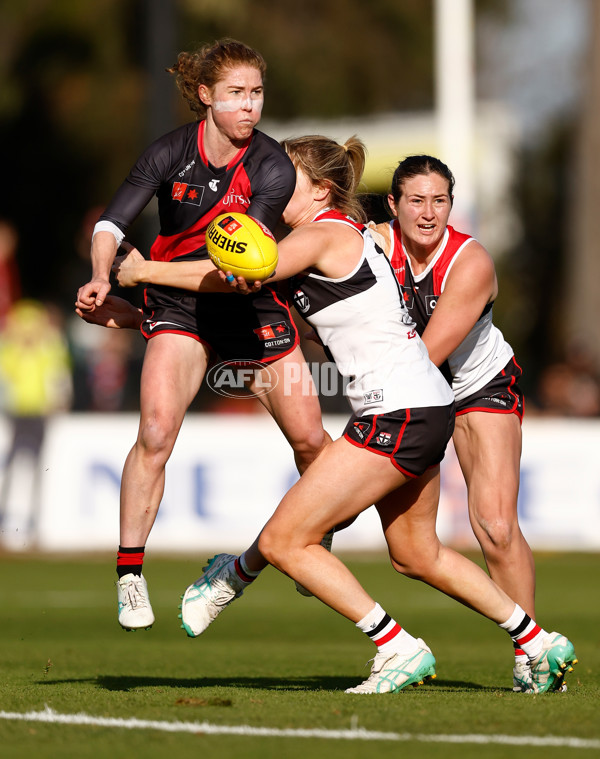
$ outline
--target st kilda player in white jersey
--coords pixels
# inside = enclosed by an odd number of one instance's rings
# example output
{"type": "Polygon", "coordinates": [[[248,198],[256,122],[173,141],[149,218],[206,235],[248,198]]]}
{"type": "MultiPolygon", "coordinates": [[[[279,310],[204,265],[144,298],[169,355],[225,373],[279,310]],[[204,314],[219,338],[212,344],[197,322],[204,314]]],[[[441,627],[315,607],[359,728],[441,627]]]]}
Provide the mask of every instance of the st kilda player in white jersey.
{"type": "MultiPolygon", "coordinates": [[[[394,453],[398,450],[404,422],[398,423],[408,409],[414,410],[452,405],[453,395],[439,371],[434,368],[416,331],[416,325],[405,306],[391,271],[389,262],[364,226],[335,210],[324,210],[314,218],[313,223],[328,222],[348,226],[364,237],[363,255],[352,272],[344,277],[332,278],[310,272],[294,276],[289,283],[296,308],[315,330],[325,349],[334,361],[340,374],[349,379],[346,392],[354,414],[343,434],[352,443],[391,457],[393,464],[409,475],[420,473],[421,467],[410,464],[407,459],[395,461],[394,453]]],[[[429,466],[439,462],[439,458],[429,460],[429,466]]],[[[423,438],[429,437],[424,423],[423,438]]]]}
{"type": "MultiPolygon", "coordinates": [[[[517,507],[519,487],[524,401],[519,384],[521,373],[510,346],[492,322],[492,306],[498,294],[498,285],[492,257],[479,242],[448,225],[453,199],[454,178],[449,168],[434,156],[414,155],[401,160],[394,173],[388,203],[395,218],[376,227],[403,291],[406,304],[428,349],[431,359],[442,371],[452,385],[456,400],[456,421],[453,441],[467,487],[470,523],[483,552],[490,575],[499,586],[533,617],[535,613],[535,569],[532,553],[520,529],[517,507]]],[[[525,653],[517,647],[513,677],[514,690],[526,691],[531,685],[531,669],[525,653]]]]}
{"type": "MultiPolygon", "coordinates": [[[[520,374],[520,370],[512,361],[514,352],[492,320],[493,303],[489,302],[485,306],[479,318],[457,348],[451,352],[440,368],[451,383],[457,405],[457,414],[461,413],[463,408],[485,407],[491,410],[515,412],[522,417],[523,401],[521,394],[512,389],[520,374]],[[501,382],[504,392],[497,393],[497,382],[488,388],[487,383],[503,372],[510,375],[510,380],[501,382]]],[[[413,272],[413,265],[403,246],[401,229],[398,220],[390,220],[389,253],[390,261],[402,290],[405,304],[416,324],[421,336],[434,312],[438,297],[443,293],[447,277],[457,258],[469,243],[474,242],[473,238],[447,226],[439,248],[434,257],[420,274],[413,272]]]]}

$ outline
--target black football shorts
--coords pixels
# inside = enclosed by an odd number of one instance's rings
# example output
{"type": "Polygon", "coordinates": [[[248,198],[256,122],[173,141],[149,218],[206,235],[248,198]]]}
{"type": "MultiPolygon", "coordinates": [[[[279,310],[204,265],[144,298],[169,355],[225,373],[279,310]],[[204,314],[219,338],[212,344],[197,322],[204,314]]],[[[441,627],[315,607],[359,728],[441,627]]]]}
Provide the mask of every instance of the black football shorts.
{"type": "Polygon", "coordinates": [[[187,335],[205,344],[224,361],[259,361],[268,363],[281,358],[292,351],[299,343],[299,337],[287,301],[273,288],[266,286],[256,294],[248,295],[217,293],[192,294],[179,289],[163,287],[146,287],[141,332],[147,340],[157,334],[166,333],[187,335]]]}
{"type": "Polygon", "coordinates": [[[447,406],[402,409],[378,415],[352,416],[343,432],[344,438],[354,445],[389,458],[394,466],[405,475],[413,478],[421,475],[429,468],[442,462],[447,444],[453,433],[455,416],[453,403],[447,406]]]}
{"type": "Polygon", "coordinates": [[[505,367],[485,385],[467,398],[456,402],[456,416],[475,411],[506,414],[514,413],[522,420],[524,409],[524,396],[518,384],[523,372],[513,356],[505,367]]]}

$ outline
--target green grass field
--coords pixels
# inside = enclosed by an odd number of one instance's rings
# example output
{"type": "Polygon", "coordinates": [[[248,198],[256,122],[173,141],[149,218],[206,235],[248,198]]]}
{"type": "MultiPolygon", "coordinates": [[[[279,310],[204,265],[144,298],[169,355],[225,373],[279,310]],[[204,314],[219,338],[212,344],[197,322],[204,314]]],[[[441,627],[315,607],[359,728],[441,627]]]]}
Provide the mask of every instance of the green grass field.
{"type": "Polygon", "coordinates": [[[0,684],[0,757],[11,757],[198,757],[360,757],[387,750],[422,757],[550,757],[591,756],[600,754],[600,608],[597,588],[600,554],[538,554],[538,620],[548,631],[557,629],[573,639],[579,659],[566,694],[525,695],[511,693],[512,646],[506,634],[491,623],[427,587],[394,574],[384,557],[347,557],[349,564],[369,591],[409,631],[426,639],[437,659],[438,679],[421,687],[386,696],[347,696],[342,690],[366,677],[373,647],[355,627],[315,600],[300,597],[289,580],[270,568],[202,637],[192,640],[178,627],[179,594],[199,575],[203,559],[154,557],[150,550],[145,571],[157,620],[151,632],[126,633],[117,625],[114,556],[81,559],[0,556],[2,576],[0,642],[2,673],[0,684]],[[9,713],[40,712],[47,708],[64,715],[86,714],[95,724],[62,724],[4,718],[9,713]],[[99,717],[167,723],[207,723],[214,728],[187,728],[192,732],[166,732],[155,725],[132,728],[97,723],[99,717]],[[307,738],[296,734],[259,735],[255,729],[306,730],[307,738]],[[535,745],[535,739],[573,739],[565,746],[535,745]],[[366,740],[356,737],[359,730],[391,734],[366,740]],[[524,743],[515,745],[491,736],[522,737],[524,743]],[[459,736],[484,736],[478,744],[459,736]],[[226,734],[210,733],[218,728],[231,728],[226,734]]]}

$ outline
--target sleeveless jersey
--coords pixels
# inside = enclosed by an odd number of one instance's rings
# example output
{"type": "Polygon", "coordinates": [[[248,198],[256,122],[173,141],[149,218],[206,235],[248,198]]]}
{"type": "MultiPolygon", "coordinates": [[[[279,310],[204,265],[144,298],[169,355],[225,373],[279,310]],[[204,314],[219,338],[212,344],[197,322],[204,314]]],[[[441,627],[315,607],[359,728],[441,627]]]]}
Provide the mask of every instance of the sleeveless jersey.
{"type": "Polygon", "coordinates": [[[353,271],[343,277],[334,279],[314,273],[303,273],[291,278],[291,288],[296,308],[315,330],[341,375],[349,380],[346,393],[354,413],[358,415],[387,413],[398,409],[449,405],[453,400],[452,392],[436,367],[431,363],[403,301],[389,262],[382,250],[377,246],[367,228],[337,211],[325,209],[316,216],[313,223],[332,222],[347,225],[363,236],[363,252],[353,271]]]}
{"type": "Polygon", "coordinates": [[[205,243],[205,232],[212,219],[222,213],[233,211],[250,214],[273,230],[295,188],[295,169],[283,148],[273,139],[255,129],[247,143],[225,167],[215,168],[207,161],[203,142],[205,121],[187,124],[159,138],[142,154],[100,218],[112,222],[124,232],[156,193],[161,231],[151,248],[151,259],[163,261],[208,258],[205,243]]]}
{"type": "MultiPolygon", "coordinates": [[[[456,259],[473,238],[447,226],[439,251],[421,274],[413,274],[410,259],[403,245],[399,222],[395,219],[390,221],[391,233],[390,261],[402,290],[404,301],[410,314],[416,322],[418,333],[422,335],[432,315],[438,298],[444,290],[448,275],[456,259]]],[[[449,356],[440,369],[451,385],[457,401],[462,400],[481,388],[505,366],[514,354],[512,349],[492,321],[492,304],[490,303],[464,340],[449,356]]]]}

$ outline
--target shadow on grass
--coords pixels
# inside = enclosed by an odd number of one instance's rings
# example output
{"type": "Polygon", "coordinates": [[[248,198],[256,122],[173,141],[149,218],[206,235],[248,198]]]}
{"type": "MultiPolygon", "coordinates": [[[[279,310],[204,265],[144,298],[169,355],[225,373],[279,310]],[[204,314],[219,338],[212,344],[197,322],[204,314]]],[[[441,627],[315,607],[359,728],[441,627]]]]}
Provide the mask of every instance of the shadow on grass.
{"type": "MultiPolygon", "coordinates": [[[[102,675],[94,678],[46,679],[38,681],[39,685],[51,686],[72,683],[95,683],[99,688],[110,691],[127,692],[138,688],[161,687],[189,689],[220,687],[280,691],[342,691],[357,684],[358,680],[354,677],[307,676],[299,678],[263,677],[182,678],[122,675],[118,676],[102,675]]],[[[418,689],[422,692],[467,692],[471,691],[482,692],[512,691],[508,688],[493,688],[470,682],[443,680],[438,680],[434,683],[428,683],[418,689]]]]}

